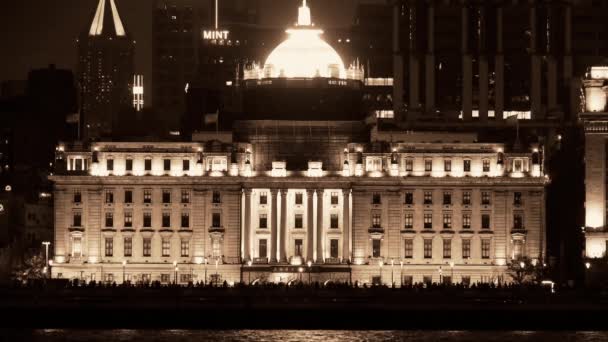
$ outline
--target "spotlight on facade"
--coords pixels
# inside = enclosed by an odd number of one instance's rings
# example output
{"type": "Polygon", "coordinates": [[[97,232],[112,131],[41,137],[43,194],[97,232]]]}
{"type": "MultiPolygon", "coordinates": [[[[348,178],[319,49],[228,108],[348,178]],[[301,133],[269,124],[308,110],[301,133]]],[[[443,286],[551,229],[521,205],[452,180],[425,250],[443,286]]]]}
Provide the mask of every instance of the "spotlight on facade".
{"type": "Polygon", "coordinates": [[[585,265],[586,269],[590,269],[591,265],[590,262],[586,262],[585,265]]]}

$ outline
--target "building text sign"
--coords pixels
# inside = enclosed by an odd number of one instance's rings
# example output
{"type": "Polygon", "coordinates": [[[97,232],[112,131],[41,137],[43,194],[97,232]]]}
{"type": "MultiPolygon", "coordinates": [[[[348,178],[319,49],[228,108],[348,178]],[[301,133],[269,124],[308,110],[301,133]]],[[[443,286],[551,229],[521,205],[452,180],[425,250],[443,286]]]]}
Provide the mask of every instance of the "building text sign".
{"type": "Polygon", "coordinates": [[[227,40],[229,35],[229,31],[227,30],[203,30],[203,39],[208,40],[227,40]]]}

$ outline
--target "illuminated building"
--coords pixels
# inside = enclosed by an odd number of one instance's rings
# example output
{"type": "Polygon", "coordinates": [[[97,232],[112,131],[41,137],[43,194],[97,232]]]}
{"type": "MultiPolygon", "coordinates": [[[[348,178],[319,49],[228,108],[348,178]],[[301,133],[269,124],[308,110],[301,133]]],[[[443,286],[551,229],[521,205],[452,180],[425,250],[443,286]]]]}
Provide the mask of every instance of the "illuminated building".
{"type": "Polygon", "coordinates": [[[596,66],[590,68],[586,76],[583,80],[583,91],[582,112],[580,116],[584,126],[585,136],[585,164],[586,168],[585,179],[586,196],[585,201],[585,224],[584,228],[586,242],[585,255],[590,258],[605,257],[608,245],[608,232],[606,224],[607,211],[606,202],[607,197],[606,174],[606,163],[607,157],[606,146],[608,134],[608,66],[596,66]]]}
{"type": "MultiPolygon", "coordinates": [[[[53,277],[122,281],[123,260],[128,280],[176,282],[199,281],[240,282],[244,273],[249,273],[251,281],[289,282],[297,280],[302,266],[313,281],[357,281],[361,283],[458,282],[471,283],[509,281],[505,274],[508,263],[525,256],[537,261],[545,260],[545,178],[542,152],[534,145],[522,149],[505,143],[481,142],[474,133],[386,131],[367,125],[363,117],[347,118],[340,112],[320,114],[313,110],[307,119],[304,109],[294,115],[278,111],[260,112],[254,117],[233,119],[231,129],[195,132],[191,142],[161,142],[145,143],[97,142],[90,145],[64,144],[58,147],[55,176],[55,228],[53,277]]],[[[300,60],[294,69],[285,59],[306,46],[289,41],[303,29],[315,40],[321,39],[311,24],[309,10],[305,2],[299,10],[300,17],[287,42],[279,45],[265,64],[244,71],[246,86],[293,97],[311,90],[311,99],[333,88],[346,92],[363,85],[363,67],[341,65],[331,46],[316,42],[321,49],[310,52],[313,57],[300,60]]]]}
{"type": "Polygon", "coordinates": [[[138,112],[141,111],[144,105],[144,90],[143,75],[134,75],[133,85],[132,90],[133,88],[133,106],[138,112]]]}
{"type": "Polygon", "coordinates": [[[87,138],[96,138],[111,135],[116,116],[120,115],[121,111],[131,106],[132,98],[132,86],[134,71],[134,42],[129,35],[120,16],[115,0],[99,0],[91,22],[78,40],[79,61],[78,59],[81,102],[81,115],[82,135],[87,138]]]}

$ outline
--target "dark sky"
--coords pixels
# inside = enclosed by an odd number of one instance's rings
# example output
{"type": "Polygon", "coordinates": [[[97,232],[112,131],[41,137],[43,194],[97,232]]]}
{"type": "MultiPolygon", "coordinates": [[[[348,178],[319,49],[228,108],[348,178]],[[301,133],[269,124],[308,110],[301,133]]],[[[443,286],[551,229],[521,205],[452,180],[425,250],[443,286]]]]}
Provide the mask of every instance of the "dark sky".
{"type": "MultiPolygon", "coordinates": [[[[91,20],[98,0],[2,0],[2,10],[0,14],[0,81],[12,79],[25,79],[29,69],[45,67],[52,62],[60,67],[74,70],[77,56],[75,40],[91,20]]],[[[155,0],[116,0],[122,18],[133,37],[137,41],[136,56],[136,72],[144,74],[148,82],[151,76],[151,13],[155,0]]],[[[321,26],[345,26],[352,22],[355,0],[308,0],[313,12],[313,20],[321,26]]],[[[271,25],[286,26],[295,22],[297,9],[301,0],[262,0],[262,23],[271,25]]]]}

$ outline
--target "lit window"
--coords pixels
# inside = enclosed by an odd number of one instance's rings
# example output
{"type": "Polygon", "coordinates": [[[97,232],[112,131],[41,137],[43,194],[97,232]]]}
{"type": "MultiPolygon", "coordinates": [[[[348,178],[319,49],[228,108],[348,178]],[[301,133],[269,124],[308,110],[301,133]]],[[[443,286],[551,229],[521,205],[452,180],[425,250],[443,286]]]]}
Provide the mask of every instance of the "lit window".
{"type": "Polygon", "coordinates": [[[381,257],[381,240],[379,239],[373,239],[372,242],[372,257],[377,258],[381,257]]]}
{"type": "Polygon", "coordinates": [[[425,171],[427,172],[431,172],[432,170],[432,160],[428,159],[426,159],[425,162],[425,171]]]}
{"type": "Polygon", "coordinates": [[[112,257],[113,255],[113,238],[105,238],[105,256],[108,257],[112,257]]]}
{"type": "Polygon", "coordinates": [[[151,255],[151,239],[149,238],[144,238],[143,241],[142,250],[143,248],[143,256],[146,257],[150,257],[151,255]]]}
{"type": "Polygon", "coordinates": [[[409,158],[407,158],[405,163],[406,171],[409,172],[413,171],[413,159],[409,158]]]}
{"type": "Polygon", "coordinates": [[[428,212],[426,213],[424,213],[424,228],[427,229],[431,229],[433,228],[432,219],[432,213],[428,212]]]}
{"type": "Polygon", "coordinates": [[[490,160],[488,159],[484,159],[482,162],[482,171],[485,172],[490,172],[490,160]]]}
{"type": "Polygon", "coordinates": [[[124,252],[124,256],[127,257],[131,257],[132,255],[132,238],[130,237],[125,237],[123,241],[124,252]]]}
{"type": "Polygon", "coordinates": [[[152,203],[152,190],[149,189],[145,189],[144,192],[143,200],[145,204],[149,204],[152,203]]]}
{"type": "Polygon", "coordinates": [[[111,212],[107,212],[105,215],[105,227],[110,228],[114,227],[113,226],[113,213],[111,212]]]}
{"type": "Polygon", "coordinates": [[[409,258],[413,258],[413,240],[411,239],[408,239],[404,240],[404,258],[411,259],[409,258]]]}
{"type": "Polygon", "coordinates": [[[133,223],[132,221],[133,217],[133,213],[130,211],[126,211],[124,214],[124,226],[125,228],[129,228],[132,227],[133,223]]]}
{"type": "Polygon", "coordinates": [[[451,257],[451,252],[452,240],[450,239],[444,239],[443,242],[443,258],[446,259],[450,259],[451,257]]]}
{"type": "Polygon", "coordinates": [[[452,214],[450,213],[444,213],[443,216],[443,228],[446,229],[451,229],[452,227],[452,214]]]}
{"type": "Polygon", "coordinates": [[[489,239],[483,239],[481,240],[482,244],[481,245],[482,259],[489,259],[490,257],[491,240],[489,239]]]}
{"type": "Polygon", "coordinates": [[[186,204],[190,203],[190,191],[186,190],[182,190],[181,195],[181,202],[182,204],[186,204]]]}
{"type": "Polygon", "coordinates": [[[181,257],[188,257],[189,255],[189,247],[190,245],[188,240],[181,240],[181,257]]]}
{"type": "Polygon", "coordinates": [[[405,226],[404,224],[405,229],[413,229],[413,213],[409,212],[405,214],[405,226]]]}
{"type": "Polygon", "coordinates": [[[378,212],[373,212],[372,215],[372,227],[375,228],[381,228],[382,223],[381,220],[381,214],[378,212]]]}
{"type": "Polygon", "coordinates": [[[463,259],[469,259],[471,256],[470,251],[471,253],[471,240],[469,239],[463,239],[462,242],[462,255],[463,259]]]}
{"type": "Polygon", "coordinates": [[[432,239],[424,239],[424,257],[425,259],[429,259],[432,258],[432,239]]]}
{"type": "Polygon", "coordinates": [[[471,214],[469,213],[463,213],[462,222],[462,228],[465,229],[470,229],[471,227],[471,214]]]}
{"type": "Polygon", "coordinates": [[[469,191],[463,191],[462,204],[465,205],[471,205],[471,192],[469,191]]]}
{"type": "Polygon", "coordinates": [[[482,205],[490,205],[491,201],[490,200],[490,192],[486,191],[483,191],[482,194],[482,205]]]}
{"type": "Polygon", "coordinates": [[[424,203],[425,205],[429,205],[432,204],[432,191],[424,191],[424,203]]]}
{"type": "Polygon", "coordinates": [[[444,171],[446,172],[450,172],[452,168],[452,161],[450,160],[444,160],[444,171]]]}
{"type": "Polygon", "coordinates": [[[382,171],[382,159],[378,157],[370,157],[366,158],[366,168],[368,172],[381,171],[382,171]]]}
{"type": "Polygon", "coordinates": [[[297,256],[301,257],[303,254],[303,240],[301,239],[295,239],[294,244],[294,255],[297,256]]]}
{"type": "Polygon", "coordinates": [[[166,238],[163,238],[162,241],[162,256],[165,257],[169,257],[170,255],[170,240],[166,238]]]}

